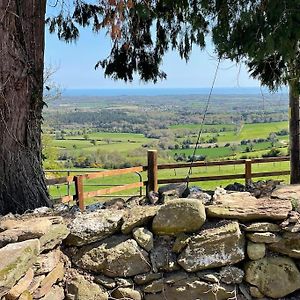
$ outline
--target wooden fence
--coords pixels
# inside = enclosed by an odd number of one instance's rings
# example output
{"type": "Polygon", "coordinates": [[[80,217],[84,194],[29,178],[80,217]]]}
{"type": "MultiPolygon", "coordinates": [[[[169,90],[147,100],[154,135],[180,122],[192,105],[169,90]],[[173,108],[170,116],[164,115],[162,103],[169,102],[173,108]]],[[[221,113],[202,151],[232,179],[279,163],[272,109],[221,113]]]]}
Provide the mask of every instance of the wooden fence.
{"type": "Polygon", "coordinates": [[[118,192],[128,190],[135,188],[139,188],[141,196],[143,187],[146,187],[146,192],[153,191],[157,192],[159,184],[178,183],[187,182],[187,177],[176,178],[159,179],[159,170],[177,169],[184,168],[197,168],[215,166],[244,165],[244,172],[239,174],[234,174],[207,176],[190,177],[189,182],[213,181],[226,180],[245,179],[246,184],[251,182],[252,178],[278,176],[285,175],[289,175],[290,171],[286,170],[282,171],[262,172],[252,173],[252,164],[262,164],[289,161],[289,157],[260,158],[218,161],[186,163],[157,164],[157,150],[148,150],[148,162],[147,166],[141,166],[114,170],[100,171],[90,171],[86,174],[81,174],[73,176],[70,175],[73,170],[62,171],[50,170],[45,172],[67,172],[68,176],[46,180],[48,186],[66,184],[68,187],[68,195],[62,197],[58,199],[60,202],[67,203],[74,200],[82,211],[85,207],[85,199],[100,196],[109,195],[118,192]],[[133,173],[139,175],[139,180],[140,181],[122,185],[114,185],[111,187],[88,192],[84,192],[84,180],[115,176],[133,173]],[[75,194],[70,196],[70,184],[74,182],[75,184],[75,194]],[[147,180],[142,179],[142,172],[147,171],[147,180]]]}

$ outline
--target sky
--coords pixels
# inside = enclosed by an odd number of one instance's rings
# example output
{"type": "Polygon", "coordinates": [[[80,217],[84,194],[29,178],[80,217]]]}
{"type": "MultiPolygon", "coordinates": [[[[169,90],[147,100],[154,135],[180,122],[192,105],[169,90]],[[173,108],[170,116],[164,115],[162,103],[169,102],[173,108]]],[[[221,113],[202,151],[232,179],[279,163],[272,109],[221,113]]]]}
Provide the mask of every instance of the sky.
{"type": "MultiPolygon", "coordinates": [[[[46,41],[45,58],[46,66],[52,66],[52,68],[57,69],[53,79],[58,85],[65,89],[90,89],[133,88],[203,88],[211,87],[217,64],[211,45],[205,51],[201,51],[197,46],[193,49],[191,57],[188,63],[180,59],[179,55],[175,52],[170,52],[165,56],[162,68],[167,74],[167,79],[156,84],[150,83],[145,84],[137,79],[132,83],[125,83],[121,81],[115,81],[109,78],[105,78],[102,68],[94,69],[95,64],[100,60],[108,56],[111,42],[109,37],[106,37],[104,33],[100,34],[93,34],[90,29],[81,30],[79,40],[75,43],[67,44],[58,40],[56,34],[50,34],[46,28],[46,41]]],[[[237,65],[231,62],[226,61],[221,63],[217,76],[215,87],[241,88],[246,87],[259,87],[259,82],[250,78],[244,65],[237,65]]]]}

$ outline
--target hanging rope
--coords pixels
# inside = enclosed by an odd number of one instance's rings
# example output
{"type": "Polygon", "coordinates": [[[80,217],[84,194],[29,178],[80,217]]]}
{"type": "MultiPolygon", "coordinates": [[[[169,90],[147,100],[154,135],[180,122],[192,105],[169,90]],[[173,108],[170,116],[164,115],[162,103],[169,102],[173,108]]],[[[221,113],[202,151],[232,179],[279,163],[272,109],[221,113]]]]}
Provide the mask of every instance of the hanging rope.
{"type": "Polygon", "coordinates": [[[215,84],[217,77],[218,72],[220,65],[221,58],[219,58],[215,72],[212,84],[208,97],[204,111],[203,116],[197,138],[196,143],[194,148],[190,166],[186,178],[187,188],[189,184],[189,179],[192,172],[193,163],[194,163],[196,152],[199,145],[200,141],[203,131],[204,124],[206,119],[207,111],[208,113],[209,106],[211,99],[212,94],[215,84]]]}

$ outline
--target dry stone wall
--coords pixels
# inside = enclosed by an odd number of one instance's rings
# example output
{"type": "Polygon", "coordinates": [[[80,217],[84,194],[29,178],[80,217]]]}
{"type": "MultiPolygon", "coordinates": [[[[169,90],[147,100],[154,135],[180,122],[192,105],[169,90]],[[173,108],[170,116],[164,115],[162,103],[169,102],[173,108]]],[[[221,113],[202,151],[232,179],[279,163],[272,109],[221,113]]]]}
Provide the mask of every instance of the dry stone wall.
{"type": "Polygon", "coordinates": [[[0,299],[35,299],[60,300],[64,299],[93,300],[123,299],[142,300],[213,300],[238,299],[242,300],[261,299],[300,299],[300,215],[297,211],[300,187],[280,187],[268,198],[256,198],[246,192],[227,192],[219,188],[212,197],[199,191],[184,198],[180,198],[185,189],[173,187],[165,188],[161,197],[163,204],[151,204],[148,199],[136,198],[126,202],[116,200],[106,203],[105,207],[82,213],[67,209],[60,210],[40,209],[22,216],[5,216],[0,219],[0,299]]]}

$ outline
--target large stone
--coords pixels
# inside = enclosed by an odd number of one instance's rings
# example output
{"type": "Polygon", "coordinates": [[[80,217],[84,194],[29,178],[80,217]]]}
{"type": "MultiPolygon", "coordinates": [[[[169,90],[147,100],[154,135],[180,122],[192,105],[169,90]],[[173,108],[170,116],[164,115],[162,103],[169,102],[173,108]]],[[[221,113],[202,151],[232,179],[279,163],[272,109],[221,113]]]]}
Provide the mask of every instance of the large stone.
{"type": "Polygon", "coordinates": [[[150,271],[150,265],[147,254],[143,249],[139,247],[135,240],[127,238],[123,236],[113,236],[103,241],[90,245],[82,247],[73,258],[73,262],[78,266],[84,269],[98,273],[102,273],[107,276],[112,277],[129,277],[150,271]]]}
{"type": "Polygon", "coordinates": [[[260,299],[264,298],[264,296],[257,287],[253,286],[252,285],[249,289],[250,295],[254,298],[260,299]]]}
{"type": "MultiPolygon", "coordinates": [[[[48,217],[40,217],[42,218],[26,219],[5,219],[0,222],[0,231],[2,231],[0,234],[0,247],[4,247],[8,243],[24,241],[30,239],[40,238],[48,232],[53,223],[52,222],[54,218],[48,217]]],[[[61,216],[56,218],[62,221],[61,216]]]]}
{"type": "Polygon", "coordinates": [[[0,230],[2,231],[16,229],[23,231],[24,237],[25,239],[38,238],[45,234],[49,228],[52,224],[51,218],[43,217],[39,218],[23,219],[5,219],[0,221],[0,230]],[[25,234],[29,235],[26,238],[25,234]]]}
{"type": "Polygon", "coordinates": [[[273,251],[276,252],[287,255],[294,258],[300,258],[300,234],[296,233],[286,232],[278,242],[274,243],[268,245],[268,248],[273,251]]]}
{"type": "Polygon", "coordinates": [[[18,282],[8,293],[5,297],[6,300],[13,300],[18,299],[21,294],[27,290],[31,283],[33,279],[34,273],[32,269],[30,268],[26,273],[18,282]]]}
{"type": "Polygon", "coordinates": [[[100,286],[87,280],[81,275],[77,275],[67,286],[67,291],[69,298],[77,300],[108,300],[108,296],[107,292],[103,290],[100,286]]]}
{"type": "Polygon", "coordinates": [[[23,292],[18,299],[19,300],[33,300],[33,298],[32,294],[28,291],[27,290],[23,292]]]}
{"type": "Polygon", "coordinates": [[[142,296],[140,292],[136,290],[129,288],[116,288],[112,293],[112,297],[114,297],[114,299],[138,300],[142,300],[142,296]]]}
{"type": "Polygon", "coordinates": [[[39,256],[38,255],[37,261],[35,264],[35,275],[38,275],[48,273],[50,272],[56,267],[59,262],[61,258],[62,252],[59,250],[55,250],[39,256]]]}
{"type": "Polygon", "coordinates": [[[151,282],[155,280],[161,279],[163,275],[162,273],[146,273],[148,274],[144,274],[136,275],[134,278],[134,282],[139,285],[143,285],[151,282]]]}
{"type": "Polygon", "coordinates": [[[75,218],[69,225],[70,233],[68,237],[65,242],[67,245],[80,246],[92,243],[98,241],[100,241],[112,235],[116,232],[120,230],[122,221],[123,213],[122,211],[110,210],[103,210],[92,213],[89,213],[80,215],[75,218]]]}
{"type": "Polygon", "coordinates": [[[133,236],[137,242],[141,247],[147,251],[150,251],[153,247],[153,233],[145,228],[137,228],[133,230],[133,236]]]}
{"type": "Polygon", "coordinates": [[[62,280],[64,276],[64,272],[65,272],[63,263],[59,263],[45,278],[41,281],[40,286],[34,293],[34,298],[40,298],[46,295],[50,292],[53,285],[57,282],[62,281],[62,280]]]}
{"type": "Polygon", "coordinates": [[[116,287],[116,283],[114,279],[106,276],[104,275],[95,275],[94,278],[94,282],[101,285],[102,286],[107,289],[114,289],[116,287]]]}
{"type": "Polygon", "coordinates": [[[162,235],[174,235],[185,232],[195,232],[199,230],[205,222],[206,218],[205,212],[205,208],[202,202],[196,199],[187,199],[177,199],[170,202],[162,206],[158,211],[153,221],[152,227],[155,234],[162,235]]]}
{"type": "Polygon", "coordinates": [[[231,222],[227,224],[216,228],[204,230],[197,235],[192,237],[187,247],[179,256],[178,262],[187,272],[194,272],[200,270],[214,268],[237,263],[244,259],[245,256],[244,251],[244,246],[245,242],[237,222],[231,222]]]}
{"type": "Polygon", "coordinates": [[[53,224],[49,229],[46,234],[43,235],[40,239],[41,248],[41,252],[54,249],[57,245],[61,244],[64,239],[68,236],[70,232],[65,223],[60,223],[62,224],[53,224]]]}
{"type": "Polygon", "coordinates": [[[292,209],[290,201],[271,199],[267,199],[263,198],[257,199],[248,193],[238,192],[239,193],[226,194],[220,195],[214,205],[208,206],[207,209],[207,215],[210,217],[225,219],[237,219],[242,221],[263,220],[283,220],[287,218],[288,214],[292,209]]]}
{"type": "Polygon", "coordinates": [[[280,226],[276,224],[267,222],[258,222],[250,224],[249,224],[242,227],[242,229],[248,232],[279,232],[280,230],[280,226]]]}
{"type": "Polygon", "coordinates": [[[28,288],[28,292],[29,290],[30,294],[32,294],[38,289],[41,283],[46,276],[44,275],[37,275],[39,276],[35,276],[32,281],[28,288]]]}
{"type": "Polygon", "coordinates": [[[224,300],[231,299],[231,297],[234,297],[234,287],[216,284],[207,283],[202,281],[197,277],[193,275],[189,275],[182,272],[169,276],[167,276],[162,283],[157,285],[156,289],[151,289],[146,287],[145,289],[153,292],[145,294],[145,300],[161,300],[165,299],[176,300],[184,300],[182,299],[197,300],[199,299],[204,300],[224,300]]]}
{"type": "Polygon", "coordinates": [[[220,278],[221,282],[228,284],[238,284],[242,283],[244,276],[244,271],[236,267],[232,266],[226,266],[222,268],[220,272],[220,278]]]}
{"type": "Polygon", "coordinates": [[[253,232],[255,233],[250,233],[246,235],[249,240],[255,243],[266,243],[266,244],[278,242],[280,239],[281,238],[277,235],[273,233],[269,232],[253,232]]]}
{"type": "Polygon", "coordinates": [[[121,228],[122,232],[125,234],[130,234],[131,232],[134,228],[143,226],[152,220],[155,215],[156,215],[157,211],[157,206],[136,206],[127,211],[124,216],[124,222],[121,228]]]}
{"type": "Polygon", "coordinates": [[[28,270],[36,261],[40,248],[40,243],[38,239],[34,239],[8,245],[1,249],[0,250],[0,258],[1,256],[0,264],[0,297],[7,293],[15,284],[28,270]]]}
{"type": "Polygon", "coordinates": [[[190,240],[190,238],[187,234],[183,233],[182,233],[178,235],[177,236],[174,243],[172,248],[172,252],[176,253],[180,253],[186,247],[190,240]]]}
{"type": "Polygon", "coordinates": [[[296,185],[281,185],[279,186],[272,192],[271,197],[276,199],[287,200],[295,200],[300,199],[300,185],[298,184],[294,184],[296,185]]]}
{"type": "Polygon", "coordinates": [[[162,236],[164,237],[159,237],[155,239],[154,243],[154,247],[150,253],[150,257],[152,266],[154,272],[163,271],[168,272],[177,270],[179,267],[177,263],[177,257],[172,251],[172,238],[169,236],[162,236]]]}
{"type": "Polygon", "coordinates": [[[189,194],[188,188],[186,183],[172,183],[170,184],[169,184],[159,187],[158,191],[160,199],[162,199],[162,201],[165,201],[169,199],[174,199],[183,197],[184,194],[189,194]]]}
{"type": "Polygon", "coordinates": [[[262,259],[265,255],[266,251],[266,247],[264,243],[254,243],[250,241],[249,241],[247,245],[247,251],[248,257],[252,260],[257,260],[262,259]]]}
{"type": "Polygon", "coordinates": [[[64,289],[61,287],[57,286],[53,286],[50,290],[41,300],[64,300],[65,298],[64,289]]]}
{"type": "Polygon", "coordinates": [[[245,274],[245,280],[249,283],[257,287],[262,294],[272,298],[278,298],[286,296],[291,293],[300,288],[300,274],[294,262],[290,258],[284,257],[269,257],[259,260],[250,262],[246,265],[245,274]]]}

